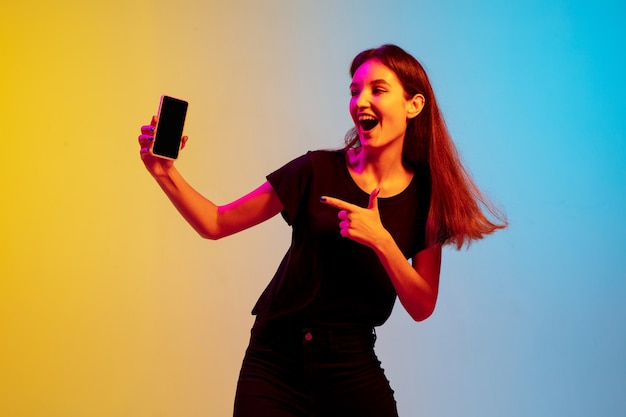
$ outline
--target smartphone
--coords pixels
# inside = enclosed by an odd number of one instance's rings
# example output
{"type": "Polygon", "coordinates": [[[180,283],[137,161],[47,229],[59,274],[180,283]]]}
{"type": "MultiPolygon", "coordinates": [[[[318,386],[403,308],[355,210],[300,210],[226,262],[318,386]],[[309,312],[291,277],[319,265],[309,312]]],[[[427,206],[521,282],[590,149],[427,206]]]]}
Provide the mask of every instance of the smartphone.
{"type": "Polygon", "coordinates": [[[160,101],[157,124],[151,154],[161,157],[174,160],[178,158],[186,115],[188,106],[188,102],[183,100],[163,95],[160,101]]]}

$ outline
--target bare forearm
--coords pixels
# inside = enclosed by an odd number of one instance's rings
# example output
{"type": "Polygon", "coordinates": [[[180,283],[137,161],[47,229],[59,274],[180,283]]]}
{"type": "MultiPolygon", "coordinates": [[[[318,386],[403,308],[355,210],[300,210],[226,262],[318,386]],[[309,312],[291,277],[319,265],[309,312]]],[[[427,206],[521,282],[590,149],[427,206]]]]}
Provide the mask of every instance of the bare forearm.
{"type": "Polygon", "coordinates": [[[176,208],[185,219],[202,237],[210,239],[216,239],[220,237],[219,229],[217,223],[218,207],[212,202],[203,196],[192,187],[182,176],[176,168],[172,166],[169,170],[153,175],[158,184],[176,208]]]}
{"type": "Polygon", "coordinates": [[[259,187],[238,199],[228,204],[218,206],[195,190],[191,185],[187,183],[178,171],[173,167],[158,171],[160,173],[153,175],[159,185],[180,213],[187,221],[202,237],[214,240],[231,235],[258,224],[276,215],[283,209],[282,204],[270,184],[266,181],[259,187]]]}
{"type": "Polygon", "coordinates": [[[438,290],[438,282],[439,264],[440,258],[434,260],[434,267],[425,267],[423,275],[413,266],[409,262],[404,256],[390,235],[389,237],[378,243],[374,249],[393,284],[400,300],[403,306],[414,320],[421,321],[429,317],[434,310],[436,302],[438,290]]]}
{"type": "Polygon", "coordinates": [[[397,245],[391,234],[382,226],[377,199],[379,189],[374,189],[370,194],[370,200],[366,209],[336,198],[322,196],[321,201],[340,210],[338,214],[340,234],[345,237],[372,248],[376,253],[390,278],[403,305],[414,320],[419,321],[426,319],[434,310],[437,296],[441,256],[441,247],[434,247],[423,250],[414,256],[412,266],[407,260],[397,245]]]}

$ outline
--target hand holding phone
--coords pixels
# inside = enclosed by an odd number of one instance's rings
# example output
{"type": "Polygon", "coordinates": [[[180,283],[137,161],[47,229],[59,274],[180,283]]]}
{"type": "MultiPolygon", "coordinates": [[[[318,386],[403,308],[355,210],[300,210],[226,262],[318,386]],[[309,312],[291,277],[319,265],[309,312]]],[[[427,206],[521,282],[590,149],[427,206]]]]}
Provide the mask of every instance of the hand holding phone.
{"type": "Polygon", "coordinates": [[[157,124],[151,153],[156,156],[173,160],[177,159],[180,150],[183,130],[188,106],[188,102],[183,100],[163,95],[160,101],[157,124]]]}

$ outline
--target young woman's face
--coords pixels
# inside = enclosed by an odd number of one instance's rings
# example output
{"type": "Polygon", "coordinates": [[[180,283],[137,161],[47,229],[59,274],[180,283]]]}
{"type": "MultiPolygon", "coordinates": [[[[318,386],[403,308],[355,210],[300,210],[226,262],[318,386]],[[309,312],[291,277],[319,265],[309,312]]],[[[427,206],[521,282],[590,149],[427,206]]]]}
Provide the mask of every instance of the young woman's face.
{"type": "Polygon", "coordinates": [[[420,95],[407,99],[404,89],[395,73],[377,60],[368,60],[355,71],[350,87],[351,97],[349,108],[351,115],[360,139],[361,147],[382,147],[395,143],[401,147],[409,119],[416,116],[421,110],[423,106],[423,96],[420,95]]]}

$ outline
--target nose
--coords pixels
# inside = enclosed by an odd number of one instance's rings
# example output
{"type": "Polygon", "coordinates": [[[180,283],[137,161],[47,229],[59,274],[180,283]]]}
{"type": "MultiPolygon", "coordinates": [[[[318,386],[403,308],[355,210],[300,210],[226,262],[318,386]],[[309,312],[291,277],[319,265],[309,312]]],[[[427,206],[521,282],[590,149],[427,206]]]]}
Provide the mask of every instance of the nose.
{"type": "Polygon", "coordinates": [[[365,91],[359,93],[357,93],[359,94],[353,97],[353,101],[355,106],[360,109],[368,107],[370,103],[369,97],[365,91]]]}

